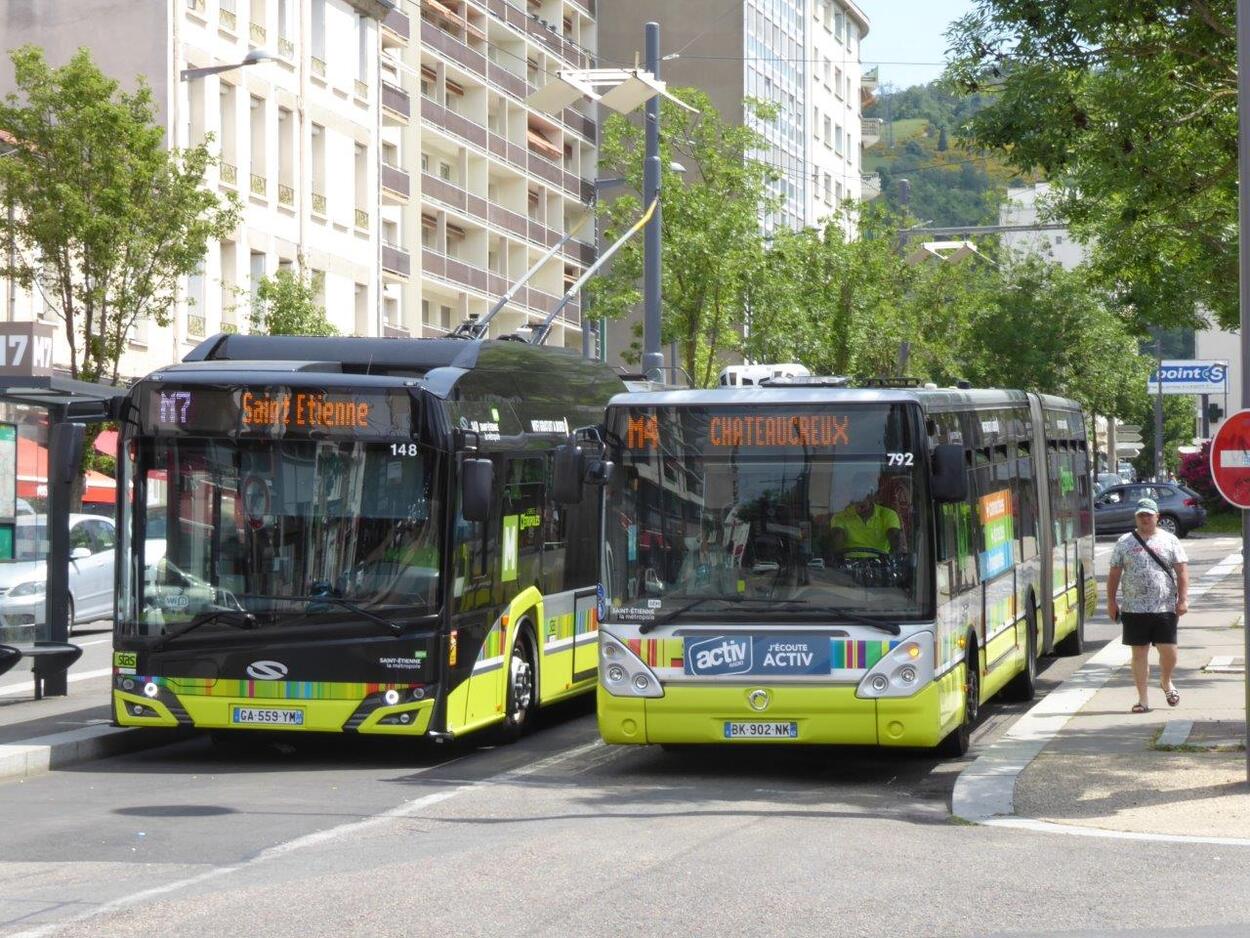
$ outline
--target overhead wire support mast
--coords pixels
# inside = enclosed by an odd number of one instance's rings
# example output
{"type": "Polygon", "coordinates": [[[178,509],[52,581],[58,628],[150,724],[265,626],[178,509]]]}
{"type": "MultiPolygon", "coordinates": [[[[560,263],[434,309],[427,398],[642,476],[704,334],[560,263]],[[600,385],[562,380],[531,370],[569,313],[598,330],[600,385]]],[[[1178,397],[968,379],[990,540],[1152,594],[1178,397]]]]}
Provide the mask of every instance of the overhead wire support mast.
{"type": "Polygon", "coordinates": [[[647,225],[658,207],[659,197],[652,200],[645,213],[615,242],[598,257],[593,265],[586,270],[568,289],[560,300],[539,326],[535,328],[529,341],[535,345],[543,345],[550,332],[551,326],[565,307],[596,271],[620,249],[630,238],[647,225]]]}

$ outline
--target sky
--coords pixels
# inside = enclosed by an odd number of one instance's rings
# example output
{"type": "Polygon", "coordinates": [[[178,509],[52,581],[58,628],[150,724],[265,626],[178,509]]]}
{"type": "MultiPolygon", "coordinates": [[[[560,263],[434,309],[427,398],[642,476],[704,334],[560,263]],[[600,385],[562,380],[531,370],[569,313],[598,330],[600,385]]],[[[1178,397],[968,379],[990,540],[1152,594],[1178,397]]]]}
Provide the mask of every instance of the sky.
{"type": "Polygon", "coordinates": [[[865,69],[880,62],[880,82],[900,88],[928,82],[940,76],[946,49],[945,33],[950,23],[972,9],[974,0],[855,0],[870,20],[870,30],[862,45],[861,54],[865,69]],[[929,63],[925,64],[897,64],[893,63],[929,63]]]}

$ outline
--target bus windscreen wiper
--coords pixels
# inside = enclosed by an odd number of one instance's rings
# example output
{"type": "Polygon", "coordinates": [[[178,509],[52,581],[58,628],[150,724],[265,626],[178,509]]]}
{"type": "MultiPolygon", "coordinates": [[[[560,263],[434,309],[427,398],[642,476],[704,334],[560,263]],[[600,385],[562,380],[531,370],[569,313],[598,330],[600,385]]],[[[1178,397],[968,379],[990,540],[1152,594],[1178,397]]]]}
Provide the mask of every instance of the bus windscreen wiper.
{"type": "Polygon", "coordinates": [[[699,597],[691,600],[657,618],[644,623],[639,628],[640,634],[645,634],[673,620],[677,616],[707,602],[716,602],[739,603],[745,601],[745,597],[734,595],[726,595],[724,596],[711,596],[699,597]]]}
{"type": "Polygon", "coordinates": [[[856,623],[879,629],[893,635],[900,635],[901,627],[896,623],[876,619],[848,610],[835,607],[828,607],[828,612],[834,616],[846,618],[856,623]]]}
{"type": "Polygon", "coordinates": [[[198,615],[181,627],[167,633],[159,638],[152,646],[152,650],[158,650],[164,647],[168,642],[204,625],[217,620],[239,629],[253,629],[257,627],[257,618],[254,614],[244,610],[226,609],[219,609],[205,612],[198,615]]]}
{"type": "Polygon", "coordinates": [[[776,600],[737,596],[714,596],[697,598],[667,613],[662,617],[643,624],[638,628],[641,635],[671,621],[677,616],[706,602],[717,601],[739,604],[749,602],[766,604],[769,611],[778,612],[798,612],[844,618],[894,635],[901,634],[901,628],[895,623],[876,619],[851,611],[835,607],[823,607],[813,606],[806,600],[776,600]]]}
{"type": "MultiPolygon", "coordinates": [[[[365,618],[387,627],[395,634],[399,634],[403,629],[402,625],[380,616],[349,600],[324,594],[282,596],[254,594],[242,594],[240,598],[293,602],[322,603],[337,605],[365,618]]],[[[296,616],[296,621],[308,616],[296,616]]]]}

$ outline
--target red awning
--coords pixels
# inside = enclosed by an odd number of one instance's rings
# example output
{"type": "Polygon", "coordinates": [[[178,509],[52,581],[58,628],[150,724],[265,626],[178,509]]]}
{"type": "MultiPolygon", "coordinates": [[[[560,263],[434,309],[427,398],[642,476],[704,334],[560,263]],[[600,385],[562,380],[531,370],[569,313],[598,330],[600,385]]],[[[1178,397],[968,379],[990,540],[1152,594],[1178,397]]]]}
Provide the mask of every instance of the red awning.
{"type": "MultiPolygon", "coordinates": [[[[48,497],[47,477],[48,473],[48,450],[31,439],[19,436],[17,450],[17,470],[16,491],[17,497],[43,499],[48,497]]],[[[87,473],[83,502],[94,504],[115,504],[116,481],[101,473],[92,470],[87,473]]]]}
{"type": "Polygon", "coordinates": [[[115,430],[103,430],[97,437],[94,444],[94,449],[104,455],[116,457],[118,432],[115,430]]]}

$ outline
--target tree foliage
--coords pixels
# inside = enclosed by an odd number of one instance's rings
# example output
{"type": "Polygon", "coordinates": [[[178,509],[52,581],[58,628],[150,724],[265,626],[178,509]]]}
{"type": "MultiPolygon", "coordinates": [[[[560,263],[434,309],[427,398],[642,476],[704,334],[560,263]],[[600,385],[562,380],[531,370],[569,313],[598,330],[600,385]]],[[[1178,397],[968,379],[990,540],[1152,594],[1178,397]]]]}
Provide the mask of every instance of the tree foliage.
{"type": "MultiPolygon", "coordinates": [[[[677,342],[683,364],[695,384],[712,384],[722,364],[741,348],[752,291],[766,297],[756,276],[764,263],[765,241],[760,222],[762,214],[777,207],[766,185],[776,171],[748,155],[763,142],[755,130],[724,122],[705,93],[694,89],[680,89],[674,93],[699,113],[691,113],[665,100],[661,105],[663,134],[661,144],[663,227],[663,342],[677,342]],[[674,161],[686,169],[684,175],[672,169],[674,161]]],[[[633,191],[600,206],[604,237],[610,244],[646,210],[637,194],[642,191],[643,128],[617,115],[604,123],[599,163],[603,174],[624,176],[633,191]]],[[[591,290],[593,308],[611,319],[625,314],[642,299],[638,287],[643,270],[643,241],[641,235],[627,242],[591,290]]],[[[766,117],[771,114],[764,106],[748,101],[747,108],[766,117]]],[[[637,346],[630,353],[637,360],[637,346]]]]}
{"type": "Polygon", "coordinates": [[[956,23],[949,34],[953,59],[947,76],[970,94],[994,94],[995,101],[965,122],[963,138],[971,144],[1001,150],[1019,170],[1041,170],[1058,188],[1053,210],[1093,247],[1093,269],[1140,322],[1192,326],[1205,306],[1227,327],[1237,321],[1237,148],[1235,0],[1139,0],[1131,3],[1079,0],[976,0],[974,10],[956,23]]]}
{"type": "Polygon", "coordinates": [[[0,269],[29,289],[37,285],[66,326],[72,376],[89,381],[117,382],[119,362],[130,327],[142,317],[167,325],[181,278],[197,269],[209,240],[226,236],[238,225],[238,206],[201,185],[213,160],[205,144],[188,150],[168,150],[149,88],[141,81],[137,92],[126,92],[100,71],[83,48],[62,68],[49,67],[40,48],[28,45],[11,52],[17,91],[0,103],[0,125],[17,143],[0,162],[0,190],[13,209],[12,221],[0,221],[3,238],[15,248],[16,265],[0,269]]]}
{"type": "Polygon", "coordinates": [[[262,278],[257,284],[249,317],[251,332],[260,334],[281,335],[333,336],[339,334],[337,329],[326,316],[324,308],[317,300],[317,288],[306,274],[297,275],[287,270],[279,270],[274,276],[262,278]]]}

